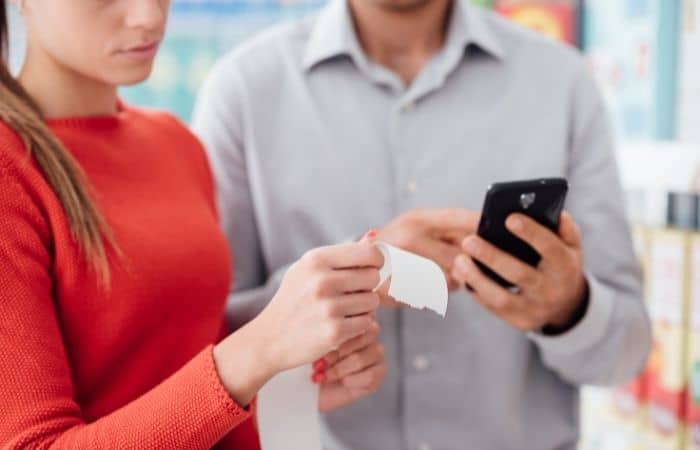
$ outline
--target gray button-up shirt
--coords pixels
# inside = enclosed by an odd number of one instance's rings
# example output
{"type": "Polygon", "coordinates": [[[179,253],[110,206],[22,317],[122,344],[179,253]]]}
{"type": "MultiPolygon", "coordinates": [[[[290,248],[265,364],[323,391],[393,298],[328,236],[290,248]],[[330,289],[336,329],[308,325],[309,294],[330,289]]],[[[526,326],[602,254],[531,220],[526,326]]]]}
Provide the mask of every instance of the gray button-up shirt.
{"type": "Polygon", "coordinates": [[[547,40],[460,1],[454,7],[446,43],[409,87],[393,73],[369,60],[358,43],[346,2],[335,0],[316,17],[270,30],[227,55],[216,67],[203,87],[193,126],[207,147],[218,186],[221,219],[236,261],[235,282],[229,305],[234,325],[247,321],[270,300],[287,266],[315,246],[340,242],[386,223],[407,210],[426,207],[461,207],[480,210],[487,185],[496,181],[557,176],[567,177],[571,188],[567,206],[582,229],[592,299],[586,315],[576,327],[558,338],[522,333],[496,318],[462,291],[451,295],[446,319],[429,312],[390,309],[379,313],[388,360],[388,378],[377,394],[325,417],[327,448],[348,450],[451,449],[574,449],[578,436],[578,387],[583,384],[611,384],[627,380],[641,368],[650,346],[650,329],[641,298],[640,275],[631,246],[605,110],[585,63],[575,51],[547,40]]]}

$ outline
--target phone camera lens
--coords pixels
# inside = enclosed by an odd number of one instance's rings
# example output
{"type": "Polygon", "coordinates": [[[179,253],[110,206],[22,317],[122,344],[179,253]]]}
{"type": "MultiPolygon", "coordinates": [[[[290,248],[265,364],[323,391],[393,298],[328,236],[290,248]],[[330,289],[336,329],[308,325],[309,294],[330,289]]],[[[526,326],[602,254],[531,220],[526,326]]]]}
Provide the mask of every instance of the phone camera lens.
{"type": "Polygon", "coordinates": [[[529,193],[525,193],[521,194],[520,199],[520,203],[522,208],[526,210],[528,209],[535,203],[536,199],[536,195],[533,191],[529,193]]]}

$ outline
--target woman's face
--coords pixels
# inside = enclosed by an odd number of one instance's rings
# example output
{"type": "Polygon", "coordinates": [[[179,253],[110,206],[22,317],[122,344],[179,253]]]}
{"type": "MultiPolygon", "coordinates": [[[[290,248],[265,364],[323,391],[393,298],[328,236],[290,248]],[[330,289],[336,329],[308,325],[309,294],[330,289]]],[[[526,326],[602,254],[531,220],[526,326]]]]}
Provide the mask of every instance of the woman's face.
{"type": "Polygon", "coordinates": [[[116,86],[141,82],[149,76],[156,53],[165,31],[170,0],[25,0],[23,11],[29,35],[28,58],[38,51],[56,63],[85,77],[116,86]]]}

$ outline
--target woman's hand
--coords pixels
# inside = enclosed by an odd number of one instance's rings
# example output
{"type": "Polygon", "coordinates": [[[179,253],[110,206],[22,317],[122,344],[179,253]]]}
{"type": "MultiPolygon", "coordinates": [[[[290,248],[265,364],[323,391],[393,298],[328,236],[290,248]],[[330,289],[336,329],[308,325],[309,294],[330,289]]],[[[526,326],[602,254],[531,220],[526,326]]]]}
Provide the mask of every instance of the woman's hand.
{"type": "Polygon", "coordinates": [[[267,354],[276,371],[290,369],[315,360],[340,347],[346,342],[369,331],[376,324],[374,314],[379,305],[379,296],[371,291],[379,281],[379,269],[383,263],[382,253],[369,243],[356,243],[322,248],[310,251],[298,262],[290,268],[273,300],[256,321],[267,336],[268,348],[267,354]]]}
{"type": "Polygon", "coordinates": [[[370,330],[346,343],[338,350],[332,352],[324,358],[317,361],[314,365],[315,372],[312,380],[320,385],[319,411],[325,412],[333,410],[350,404],[377,391],[386,376],[386,366],[384,348],[378,341],[380,333],[379,325],[375,323],[370,330]]]}
{"type": "Polygon", "coordinates": [[[216,346],[214,352],[216,366],[225,387],[240,404],[247,404],[261,387],[277,373],[309,363],[340,348],[346,343],[371,331],[376,325],[374,313],[380,304],[379,295],[371,291],[379,282],[379,269],[383,263],[383,256],[377,248],[368,242],[325,247],[310,251],[288,270],[277,293],[263,312],[254,320],[216,346]]]}

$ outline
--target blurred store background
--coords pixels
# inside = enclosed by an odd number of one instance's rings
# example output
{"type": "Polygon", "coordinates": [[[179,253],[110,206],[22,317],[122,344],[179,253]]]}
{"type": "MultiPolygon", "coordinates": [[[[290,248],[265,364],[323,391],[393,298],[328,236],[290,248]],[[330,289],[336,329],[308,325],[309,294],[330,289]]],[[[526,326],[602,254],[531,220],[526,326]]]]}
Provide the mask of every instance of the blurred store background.
{"type": "MultiPolygon", "coordinates": [[[[646,269],[646,298],[652,315],[656,340],[648,368],[638,380],[619,389],[585,389],[582,414],[584,429],[581,448],[594,450],[656,449],[681,450],[700,449],[700,208],[698,199],[700,151],[700,0],[547,0],[473,0],[549,37],[577,47],[586,55],[604,93],[618,142],[621,175],[628,193],[628,208],[639,256],[646,269]]],[[[141,85],[124,89],[121,95],[131,103],[169,109],[188,122],[199,85],[216,60],[246,38],[273,24],[311,14],[326,3],[322,0],[173,0],[170,27],[151,80],[141,85]]],[[[14,17],[12,60],[17,68],[22,54],[21,23],[14,17]]]]}

